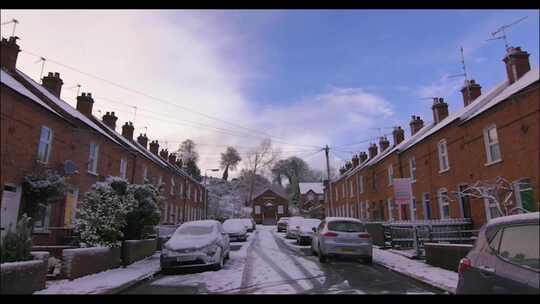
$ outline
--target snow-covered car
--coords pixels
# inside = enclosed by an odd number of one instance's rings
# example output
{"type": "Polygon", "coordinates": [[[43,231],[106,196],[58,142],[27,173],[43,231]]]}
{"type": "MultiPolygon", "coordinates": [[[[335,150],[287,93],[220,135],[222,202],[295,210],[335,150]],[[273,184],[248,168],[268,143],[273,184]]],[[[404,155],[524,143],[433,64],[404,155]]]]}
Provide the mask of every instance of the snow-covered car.
{"type": "Polygon", "coordinates": [[[310,245],[311,243],[314,232],[313,230],[315,227],[315,229],[320,225],[321,221],[320,219],[314,219],[310,218],[308,219],[303,219],[300,223],[300,228],[297,235],[297,243],[300,245],[310,245]]]}
{"type": "Polygon", "coordinates": [[[230,241],[246,241],[247,239],[247,229],[246,229],[243,221],[241,221],[233,219],[224,220],[223,227],[225,231],[229,236],[230,241]]]}
{"type": "Polygon", "coordinates": [[[160,257],[161,269],[165,272],[170,269],[187,267],[208,266],[212,266],[214,270],[218,270],[222,268],[226,259],[228,259],[230,250],[229,237],[219,222],[214,220],[203,220],[184,223],[176,230],[169,240],[163,246],[160,257]]]}
{"type": "Polygon", "coordinates": [[[305,218],[301,217],[296,216],[298,217],[292,217],[288,219],[286,233],[286,238],[292,239],[296,239],[300,226],[301,221],[305,218]]]}
{"type": "Polygon", "coordinates": [[[461,259],[458,269],[459,277],[456,294],[540,294],[540,254],[539,250],[540,230],[540,212],[529,213],[507,216],[492,219],[482,227],[474,245],[465,258],[461,259]]]}
{"type": "Polygon", "coordinates": [[[367,232],[364,224],[359,220],[354,218],[340,217],[326,217],[321,223],[315,232],[312,240],[311,249],[313,253],[319,256],[319,261],[323,263],[327,262],[328,257],[343,257],[360,258],[365,262],[370,264],[372,261],[372,248],[373,246],[371,236],[367,232]]]}
{"type": "Polygon", "coordinates": [[[282,217],[278,220],[277,225],[277,230],[278,232],[282,232],[286,231],[287,227],[287,223],[289,219],[289,217],[282,217]]]}
{"type": "Polygon", "coordinates": [[[253,232],[255,229],[255,225],[256,227],[254,220],[250,218],[243,218],[239,220],[242,220],[245,226],[247,231],[249,232],[253,232]]]}

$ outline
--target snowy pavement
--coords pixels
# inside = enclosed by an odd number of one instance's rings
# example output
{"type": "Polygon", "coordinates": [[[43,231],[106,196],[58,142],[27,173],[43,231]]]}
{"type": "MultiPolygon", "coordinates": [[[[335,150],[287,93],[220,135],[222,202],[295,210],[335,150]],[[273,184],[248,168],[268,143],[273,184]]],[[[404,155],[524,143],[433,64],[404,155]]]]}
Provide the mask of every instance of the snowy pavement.
{"type": "Polygon", "coordinates": [[[153,276],[155,274],[160,271],[160,265],[159,252],[152,256],[143,260],[134,263],[124,268],[119,268],[113,269],[71,280],[48,281],[46,289],[35,292],[34,294],[110,294],[115,293],[122,289],[127,288],[131,285],[153,276]]]}

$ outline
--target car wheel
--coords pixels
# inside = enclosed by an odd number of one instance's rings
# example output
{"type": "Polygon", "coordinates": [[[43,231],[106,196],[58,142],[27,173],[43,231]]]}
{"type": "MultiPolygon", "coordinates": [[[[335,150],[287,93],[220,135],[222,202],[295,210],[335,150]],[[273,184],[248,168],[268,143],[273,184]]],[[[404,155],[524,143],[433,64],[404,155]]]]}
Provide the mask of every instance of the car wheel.
{"type": "Polygon", "coordinates": [[[372,257],[367,257],[369,258],[364,258],[363,261],[365,264],[372,264],[372,257]]]}
{"type": "Polygon", "coordinates": [[[319,252],[319,262],[322,263],[327,263],[328,261],[328,259],[326,255],[325,255],[321,252],[319,252]]]}
{"type": "Polygon", "coordinates": [[[317,253],[314,249],[313,245],[311,245],[311,252],[315,257],[317,254],[317,253]]]}
{"type": "Polygon", "coordinates": [[[214,265],[213,270],[216,271],[217,271],[222,269],[224,264],[224,257],[220,248],[220,255],[219,262],[214,265]]]}

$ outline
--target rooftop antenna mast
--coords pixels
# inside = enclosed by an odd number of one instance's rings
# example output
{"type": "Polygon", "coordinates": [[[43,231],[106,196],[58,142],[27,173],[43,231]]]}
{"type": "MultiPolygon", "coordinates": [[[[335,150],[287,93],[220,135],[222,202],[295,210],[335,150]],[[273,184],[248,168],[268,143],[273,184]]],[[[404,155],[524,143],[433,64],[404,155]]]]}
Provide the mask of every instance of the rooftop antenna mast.
{"type": "Polygon", "coordinates": [[[496,31],[491,33],[491,34],[493,38],[487,39],[486,41],[496,40],[503,39],[505,43],[505,48],[508,50],[509,46],[506,33],[506,29],[522,21],[528,17],[529,16],[525,16],[525,17],[519,19],[509,24],[501,26],[496,31]],[[500,34],[502,35],[498,36],[496,36],[500,34]]]}
{"type": "Polygon", "coordinates": [[[2,26],[5,25],[12,23],[13,23],[13,27],[12,34],[11,36],[13,37],[15,36],[15,32],[16,26],[19,22],[18,20],[14,19],[11,20],[7,22],[1,23],[2,26]]]}
{"type": "Polygon", "coordinates": [[[37,63],[41,62],[42,64],[40,75],[39,79],[42,80],[43,70],[44,72],[44,67],[46,60],[46,58],[42,57],[40,57],[40,59],[34,63],[37,63]]]}
{"type": "Polygon", "coordinates": [[[133,106],[134,110],[134,114],[133,123],[135,123],[137,111],[137,107],[135,106],[133,106]]]}
{"type": "Polygon", "coordinates": [[[468,83],[468,78],[464,56],[464,52],[463,47],[460,47],[461,57],[461,61],[463,72],[462,74],[458,74],[450,76],[447,78],[464,77],[465,79],[465,86],[467,90],[467,94],[470,101],[471,99],[470,89],[468,83]]]}

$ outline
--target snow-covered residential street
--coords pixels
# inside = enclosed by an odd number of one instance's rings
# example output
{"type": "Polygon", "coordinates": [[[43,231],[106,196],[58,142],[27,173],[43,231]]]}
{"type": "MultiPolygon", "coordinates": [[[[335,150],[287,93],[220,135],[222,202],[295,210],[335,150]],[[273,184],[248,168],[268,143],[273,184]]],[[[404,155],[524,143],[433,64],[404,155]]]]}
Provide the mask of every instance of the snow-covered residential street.
{"type": "Polygon", "coordinates": [[[442,292],[377,264],[367,265],[354,261],[331,260],[328,264],[321,265],[316,258],[309,253],[309,246],[294,246],[291,240],[286,240],[282,233],[276,233],[276,226],[268,226],[258,225],[256,230],[251,234],[246,242],[237,242],[231,243],[232,250],[228,261],[222,270],[216,271],[202,269],[184,270],[171,275],[159,275],[123,292],[129,294],[202,294],[206,293],[233,294],[397,294],[440,293],[442,292]]]}

